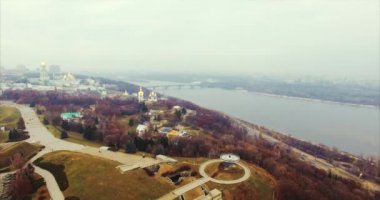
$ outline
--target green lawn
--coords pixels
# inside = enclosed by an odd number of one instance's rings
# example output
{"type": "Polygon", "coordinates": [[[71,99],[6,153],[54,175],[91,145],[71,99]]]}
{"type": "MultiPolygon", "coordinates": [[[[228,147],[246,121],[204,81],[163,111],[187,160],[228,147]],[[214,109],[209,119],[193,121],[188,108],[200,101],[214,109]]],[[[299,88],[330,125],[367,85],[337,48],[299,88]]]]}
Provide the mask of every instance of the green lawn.
{"type": "MultiPolygon", "coordinates": [[[[96,147],[104,146],[104,145],[98,142],[92,141],[90,141],[84,138],[82,134],[75,132],[68,131],[68,135],[69,137],[63,140],[87,146],[96,147]]],[[[57,127],[52,125],[47,125],[46,127],[49,131],[54,137],[59,138],[61,137],[61,133],[60,128],[57,127]]]]}
{"type": "Polygon", "coordinates": [[[109,160],[89,155],[76,152],[64,151],[60,151],[47,154],[40,160],[36,161],[35,164],[50,171],[56,178],[59,183],[64,185],[65,180],[67,180],[68,186],[63,190],[65,197],[74,196],[81,199],[116,200],[123,199],[144,200],[155,199],[169,192],[174,188],[171,184],[156,177],[151,177],[147,175],[145,171],[141,169],[130,171],[122,175],[118,170],[114,169],[119,163],[109,160]]]}
{"type": "MultiPolygon", "coordinates": [[[[68,131],[68,135],[69,137],[63,140],[87,146],[96,147],[104,146],[104,145],[98,142],[94,141],[90,141],[86,139],[84,139],[82,134],[75,132],[68,131]]],[[[50,124],[49,125],[45,125],[45,126],[53,136],[60,139],[61,137],[61,128],[50,124]]],[[[43,123],[44,115],[42,114],[43,115],[38,115],[40,121],[43,123]]],[[[41,106],[39,106],[39,109],[44,110],[45,108],[41,106]]]]}

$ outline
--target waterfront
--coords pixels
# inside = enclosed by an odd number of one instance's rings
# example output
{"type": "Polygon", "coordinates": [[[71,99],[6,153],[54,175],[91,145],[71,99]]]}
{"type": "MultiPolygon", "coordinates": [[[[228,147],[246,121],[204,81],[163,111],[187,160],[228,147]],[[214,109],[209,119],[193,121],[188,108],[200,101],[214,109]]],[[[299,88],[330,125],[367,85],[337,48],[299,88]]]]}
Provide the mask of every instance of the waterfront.
{"type": "MultiPolygon", "coordinates": [[[[380,109],[374,107],[356,106],[316,101],[313,101],[247,92],[243,90],[227,90],[215,88],[184,88],[170,87],[158,89],[157,92],[167,95],[187,100],[208,108],[223,112],[228,114],[256,124],[265,126],[274,130],[289,134],[298,138],[315,143],[320,143],[359,155],[362,154],[379,155],[380,109]]],[[[154,82],[139,82],[144,86],[156,85],[166,83],[153,81],[154,82]]]]}

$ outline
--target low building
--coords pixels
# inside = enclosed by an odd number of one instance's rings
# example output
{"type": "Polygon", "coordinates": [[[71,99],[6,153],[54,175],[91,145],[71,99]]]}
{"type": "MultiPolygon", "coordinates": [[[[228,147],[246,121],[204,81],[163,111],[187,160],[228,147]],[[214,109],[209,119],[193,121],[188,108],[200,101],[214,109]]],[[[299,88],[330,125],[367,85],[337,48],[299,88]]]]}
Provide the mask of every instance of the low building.
{"type": "Polygon", "coordinates": [[[69,121],[82,118],[82,116],[80,112],[64,112],[66,113],[61,113],[61,119],[67,121],[69,121]]]}
{"type": "Polygon", "coordinates": [[[166,135],[168,138],[172,137],[176,137],[180,136],[180,132],[179,132],[175,130],[173,130],[169,131],[166,135]]]}
{"type": "Polygon", "coordinates": [[[159,131],[160,134],[167,135],[169,132],[173,130],[172,128],[168,127],[162,127],[159,131]]]}
{"type": "Polygon", "coordinates": [[[141,137],[148,131],[148,126],[143,124],[139,124],[136,129],[136,132],[140,138],[141,137]]]}
{"type": "Polygon", "coordinates": [[[155,91],[151,91],[148,97],[148,101],[151,102],[157,102],[158,100],[157,93],[155,91]]]}
{"type": "Polygon", "coordinates": [[[182,109],[182,107],[177,105],[175,106],[173,106],[173,110],[177,110],[177,111],[182,109]]]}

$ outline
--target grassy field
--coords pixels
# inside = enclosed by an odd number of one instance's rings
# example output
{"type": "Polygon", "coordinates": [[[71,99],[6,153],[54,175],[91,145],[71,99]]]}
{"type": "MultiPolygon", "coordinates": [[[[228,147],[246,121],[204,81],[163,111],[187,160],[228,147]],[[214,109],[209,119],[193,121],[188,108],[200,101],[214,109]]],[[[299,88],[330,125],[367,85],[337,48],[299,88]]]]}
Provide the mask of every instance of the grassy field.
{"type": "MultiPolygon", "coordinates": [[[[69,137],[63,140],[87,146],[96,147],[105,146],[102,144],[94,141],[90,141],[86,139],[84,139],[82,134],[75,132],[68,131],[68,135],[69,137]]],[[[59,138],[61,137],[61,132],[59,128],[52,125],[47,125],[46,127],[49,131],[54,137],[59,138]]]]}
{"type": "Polygon", "coordinates": [[[64,192],[65,197],[74,196],[83,199],[106,199],[125,199],[142,200],[155,199],[171,191],[174,187],[169,183],[155,177],[148,176],[144,170],[140,169],[131,171],[125,174],[121,174],[115,168],[119,163],[105,159],[75,152],[65,151],[60,151],[58,152],[50,153],[45,155],[42,160],[36,161],[36,164],[52,172],[57,178],[58,182],[67,180],[67,185],[63,192],[64,192]]]}
{"type": "Polygon", "coordinates": [[[205,172],[211,177],[220,180],[235,180],[240,178],[243,177],[244,173],[244,169],[237,165],[234,166],[236,167],[231,167],[228,169],[220,169],[219,167],[220,163],[212,163],[206,167],[205,172]]]}
{"type": "Polygon", "coordinates": [[[0,143],[4,143],[8,141],[9,139],[9,132],[7,131],[4,133],[0,133],[0,143]]]}
{"type": "MultiPolygon", "coordinates": [[[[100,143],[95,141],[90,141],[86,139],[84,139],[82,134],[75,132],[67,131],[69,137],[63,140],[87,146],[95,147],[99,147],[104,145],[100,143]]],[[[60,127],[54,126],[50,124],[49,125],[45,125],[45,126],[53,136],[60,139],[61,137],[61,131],[60,127]]],[[[40,121],[43,123],[44,115],[42,114],[40,115],[38,115],[40,121]]],[[[45,110],[46,108],[42,106],[38,106],[38,109],[41,110],[45,110]]]]}
{"type": "Polygon", "coordinates": [[[16,143],[11,143],[3,145],[0,148],[0,171],[6,171],[10,169],[10,157],[17,153],[21,153],[26,159],[29,159],[40,151],[42,147],[38,145],[32,144],[25,142],[18,142],[16,143]]]}
{"type": "MultiPolygon", "coordinates": [[[[19,120],[21,116],[20,112],[16,108],[10,107],[0,106],[0,127],[7,126],[5,127],[13,128],[17,127],[17,123],[19,120]]],[[[0,143],[7,142],[9,138],[8,133],[9,132],[4,132],[6,133],[0,133],[0,143]]]]}
{"type": "MultiPolygon", "coordinates": [[[[251,172],[251,175],[249,179],[243,183],[231,185],[223,185],[210,182],[206,183],[206,185],[210,190],[215,189],[223,190],[223,200],[231,200],[236,199],[237,195],[242,195],[239,199],[244,199],[244,197],[249,196],[253,199],[268,200],[272,200],[273,190],[276,183],[275,179],[268,173],[263,169],[256,166],[256,165],[241,161],[244,165],[248,166],[251,172]]],[[[210,159],[207,158],[199,157],[200,158],[177,157],[173,157],[179,162],[174,166],[186,164],[190,166],[194,169],[199,169],[200,164],[210,159]]],[[[186,199],[193,199],[197,197],[202,194],[202,191],[198,188],[189,192],[185,195],[186,199]]],[[[232,178],[227,172],[226,174],[222,174],[222,178],[216,177],[222,179],[232,179],[239,178],[244,174],[234,174],[232,178]]],[[[213,171],[217,169],[218,163],[215,163],[214,167],[205,170],[213,171]]],[[[194,179],[186,179],[184,183],[183,183],[178,186],[182,186],[194,179]]]]}
{"type": "Polygon", "coordinates": [[[244,162],[245,165],[249,167],[251,174],[250,178],[246,181],[242,183],[233,185],[222,185],[209,182],[207,185],[210,189],[216,188],[220,190],[221,189],[223,190],[224,200],[236,199],[238,195],[243,195],[239,198],[248,196],[252,199],[269,200],[273,200],[273,189],[276,183],[275,179],[263,169],[256,166],[252,164],[244,162]]]}
{"type": "Polygon", "coordinates": [[[15,127],[17,126],[17,123],[21,116],[20,112],[16,108],[10,107],[0,106],[0,126],[15,127]]]}

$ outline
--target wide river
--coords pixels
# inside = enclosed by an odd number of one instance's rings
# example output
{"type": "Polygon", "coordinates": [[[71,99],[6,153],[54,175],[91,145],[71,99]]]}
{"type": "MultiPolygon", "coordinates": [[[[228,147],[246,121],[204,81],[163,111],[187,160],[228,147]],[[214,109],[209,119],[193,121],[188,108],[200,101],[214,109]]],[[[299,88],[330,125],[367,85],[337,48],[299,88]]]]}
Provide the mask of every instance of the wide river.
{"type": "MultiPolygon", "coordinates": [[[[253,123],[264,126],[277,131],[291,135],[304,140],[319,144],[320,143],[359,155],[380,155],[380,108],[353,106],[340,104],[273,96],[238,90],[228,90],[213,88],[183,88],[171,87],[167,89],[156,89],[159,93],[183,99],[188,100],[201,106],[223,112],[228,114],[253,123]]],[[[172,84],[170,82],[154,81],[148,82],[140,82],[139,84],[148,87],[154,85],[172,84]]]]}

